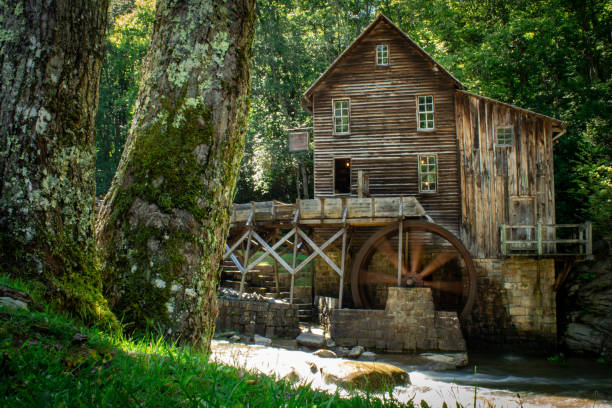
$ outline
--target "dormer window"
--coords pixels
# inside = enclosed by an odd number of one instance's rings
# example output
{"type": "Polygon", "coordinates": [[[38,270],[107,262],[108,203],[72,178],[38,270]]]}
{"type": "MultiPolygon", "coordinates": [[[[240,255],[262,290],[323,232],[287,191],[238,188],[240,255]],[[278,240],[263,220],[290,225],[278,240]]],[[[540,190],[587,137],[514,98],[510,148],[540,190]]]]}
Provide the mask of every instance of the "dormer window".
{"type": "Polygon", "coordinates": [[[334,134],[350,134],[350,99],[337,99],[333,101],[333,112],[334,130],[334,134]]]}
{"type": "Polygon", "coordinates": [[[434,130],[434,104],[432,95],[426,95],[424,96],[417,96],[417,112],[418,130],[434,130]]]}
{"type": "Polygon", "coordinates": [[[377,65],[380,65],[385,66],[389,64],[389,54],[388,45],[386,44],[379,44],[381,45],[377,45],[376,51],[376,55],[377,65]]]}

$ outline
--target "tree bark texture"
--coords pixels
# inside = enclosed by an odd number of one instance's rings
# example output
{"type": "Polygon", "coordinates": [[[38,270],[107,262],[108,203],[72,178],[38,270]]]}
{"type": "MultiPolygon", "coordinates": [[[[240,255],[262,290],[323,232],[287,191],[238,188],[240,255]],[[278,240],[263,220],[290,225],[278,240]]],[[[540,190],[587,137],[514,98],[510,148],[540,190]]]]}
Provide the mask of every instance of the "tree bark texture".
{"type": "Polygon", "coordinates": [[[216,293],[219,267],[229,226],[229,215],[240,163],[243,152],[250,85],[249,65],[254,25],[254,0],[159,0],[157,6],[154,28],[132,124],[118,169],[99,216],[96,231],[104,266],[105,294],[117,316],[135,329],[150,327],[162,328],[167,335],[180,341],[209,347],[217,312],[216,293]]]}
{"type": "Polygon", "coordinates": [[[87,321],[101,323],[113,318],[101,294],[101,281],[95,265],[94,216],[95,182],[95,124],[108,4],[108,0],[40,0],[36,1],[0,0],[0,269],[13,275],[41,282],[49,298],[56,306],[79,315],[87,321]]]}

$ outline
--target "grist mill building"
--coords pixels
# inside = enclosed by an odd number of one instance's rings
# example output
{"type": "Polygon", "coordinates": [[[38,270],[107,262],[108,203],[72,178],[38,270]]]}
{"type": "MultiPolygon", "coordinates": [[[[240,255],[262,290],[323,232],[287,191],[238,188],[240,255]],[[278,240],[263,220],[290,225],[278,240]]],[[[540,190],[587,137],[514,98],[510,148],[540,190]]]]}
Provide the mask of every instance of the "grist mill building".
{"type": "MultiPolygon", "coordinates": [[[[415,43],[388,18],[380,14],[304,93],[301,105],[312,114],[314,155],[314,199],[288,204],[275,202],[235,204],[226,255],[237,267],[243,291],[248,273],[257,266],[256,246],[291,276],[291,301],[296,290],[295,277],[311,273],[314,296],[336,297],[338,309],[385,309],[389,286],[430,287],[436,312],[456,312],[468,342],[484,342],[500,345],[532,344],[549,345],[556,343],[555,258],[590,255],[590,225],[557,225],[555,215],[553,141],[564,133],[564,124],[557,119],[468,92],[456,78],[415,43]],[[284,254],[294,254],[289,262],[284,254]]],[[[276,271],[277,292],[279,275],[276,271]]]]}

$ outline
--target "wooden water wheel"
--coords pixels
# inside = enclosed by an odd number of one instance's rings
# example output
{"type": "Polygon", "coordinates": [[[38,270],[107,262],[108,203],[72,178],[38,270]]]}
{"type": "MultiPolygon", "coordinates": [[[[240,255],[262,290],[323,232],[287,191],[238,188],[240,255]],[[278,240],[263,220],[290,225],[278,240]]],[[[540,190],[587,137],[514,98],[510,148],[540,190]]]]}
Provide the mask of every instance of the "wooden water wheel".
{"type": "Polygon", "coordinates": [[[402,222],[402,237],[399,236],[399,223],[389,225],[375,232],[363,245],[355,257],[351,275],[351,286],[354,303],[360,308],[384,308],[388,286],[398,286],[398,268],[401,257],[400,286],[412,285],[431,287],[435,305],[437,310],[452,310],[465,317],[470,311],[476,295],[475,268],[470,254],[458,238],[443,227],[423,220],[408,220],[402,222]]]}

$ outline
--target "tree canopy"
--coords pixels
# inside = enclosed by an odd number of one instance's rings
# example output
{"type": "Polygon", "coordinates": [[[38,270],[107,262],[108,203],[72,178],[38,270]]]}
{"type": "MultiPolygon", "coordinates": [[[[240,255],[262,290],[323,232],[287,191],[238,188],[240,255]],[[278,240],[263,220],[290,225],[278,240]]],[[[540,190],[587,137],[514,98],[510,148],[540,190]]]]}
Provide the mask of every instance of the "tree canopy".
{"type": "MultiPolygon", "coordinates": [[[[612,185],[611,78],[612,54],[610,43],[612,9],[608,0],[546,0],[535,2],[524,0],[414,0],[409,2],[393,0],[263,0],[258,2],[256,33],[252,66],[252,94],[246,144],[235,201],[270,200],[292,201],[300,194],[302,182],[297,159],[305,161],[308,177],[312,178],[312,153],[290,154],[287,148],[287,128],[311,125],[309,114],[300,106],[301,95],[308,87],[374,18],[377,12],[383,12],[472,91],[564,120],[568,129],[555,146],[555,174],[558,222],[593,220],[598,231],[604,234],[612,223],[612,185]]],[[[114,20],[107,43],[106,58],[101,87],[100,112],[98,120],[98,194],[102,195],[109,184],[126,134],[139,76],[139,63],[150,31],[152,5],[145,0],[116,0],[110,11],[114,20]]]]}

